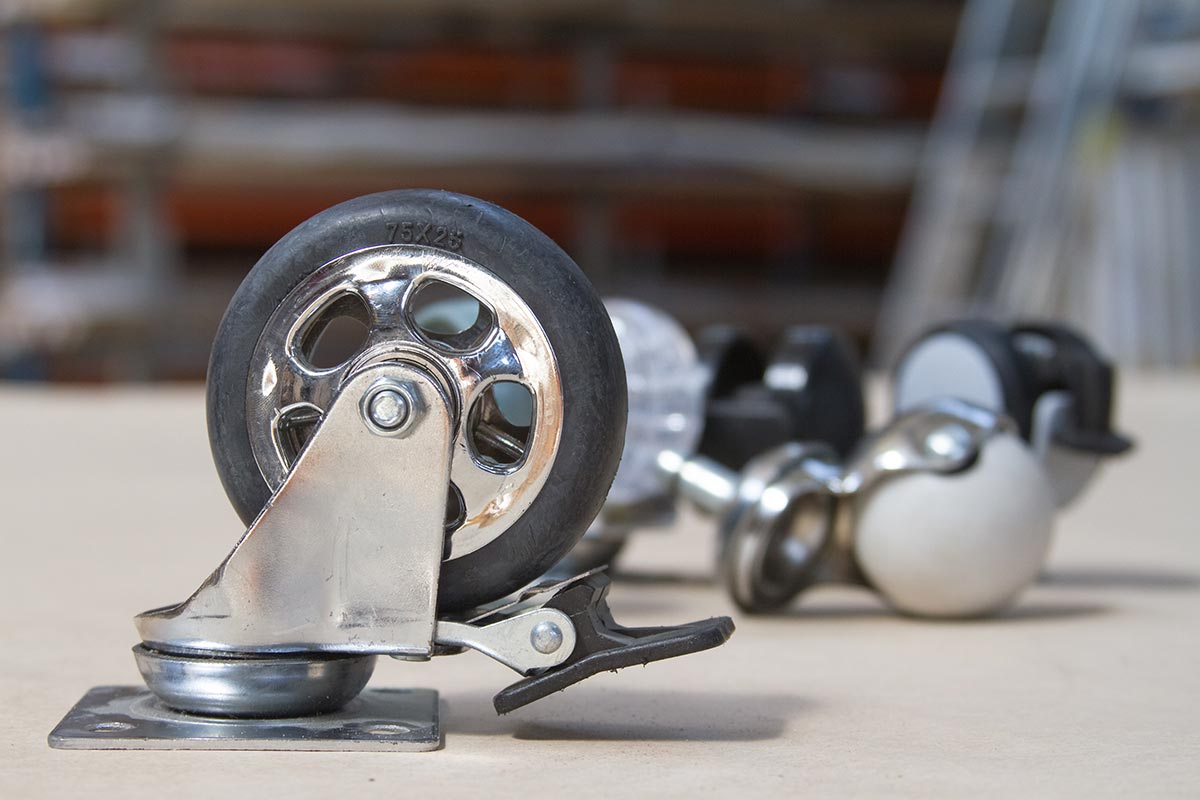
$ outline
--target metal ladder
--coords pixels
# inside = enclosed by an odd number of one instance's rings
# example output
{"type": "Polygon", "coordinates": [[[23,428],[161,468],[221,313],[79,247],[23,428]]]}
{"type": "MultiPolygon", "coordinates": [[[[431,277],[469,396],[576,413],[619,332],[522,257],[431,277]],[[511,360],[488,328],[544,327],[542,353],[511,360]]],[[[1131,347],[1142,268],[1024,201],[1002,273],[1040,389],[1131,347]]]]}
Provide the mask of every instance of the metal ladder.
{"type": "MultiPolygon", "coordinates": [[[[968,315],[997,318],[1049,316],[1071,321],[1093,335],[1117,360],[1183,364],[1200,354],[1200,330],[1191,321],[1200,299],[1195,235],[1177,221],[1170,233],[1155,218],[1113,211],[1114,202],[1127,212],[1131,188],[1112,143],[1120,137],[1123,148],[1136,147],[1139,140],[1119,131],[1118,100],[1139,88],[1128,80],[1149,64],[1137,58],[1140,48],[1152,59],[1163,52],[1143,47],[1156,36],[1144,23],[1147,13],[1165,5],[1141,0],[1063,0],[1040,4],[1023,0],[970,0],[965,8],[921,164],[911,210],[881,311],[875,356],[888,364],[902,346],[928,325],[950,317],[968,315]],[[1154,287],[1169,286],[1170,291],[1147,291],[1139,277],[1158,256],[1154,269],[1166,273],[1154,287]],[[1129,258],[1130,238],[1140,241],[1145,258],[1129,258]],[[1148,330],[1143,319],[1162,321],[1157,330],[1148,330]],[[1013,54],[1032,45],[1037,57],[1013,54]]],[[[1159,206],[1167,216],[1184,206],[1195,184],[1160,168],[1157,182],[1143,175],[1142,203],[1159,206]]]]}

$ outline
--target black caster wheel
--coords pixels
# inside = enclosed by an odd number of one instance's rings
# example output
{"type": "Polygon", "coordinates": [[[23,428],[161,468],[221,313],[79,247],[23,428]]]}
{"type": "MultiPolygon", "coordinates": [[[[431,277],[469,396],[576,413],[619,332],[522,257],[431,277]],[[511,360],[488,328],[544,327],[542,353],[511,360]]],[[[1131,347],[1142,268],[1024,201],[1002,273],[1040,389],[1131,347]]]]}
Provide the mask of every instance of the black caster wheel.
{"type": "Polygon", "coordinates": [[[822,326],[796,326],[788,329],[773,354],[764,374],[763,384],[787,407],[791,423],[793,441],[819,442],[828,445],[843,459],[862,439],[865,427],[865,410],[861,378],[861,368],[850,341],[836,330],[822,326]]]}
{"type": "Polygon", "coordinates": [[[722,390],[711,395],[707,408],[705,430],[698,452],[732,469],[741,469],[757,456],[786,442],[819,442],[831,447],[840,457],[849,453],[863,436],[865,419],[860,367],[849,342],[834,330],[818,326],[790,327],[765,365],[747,341],[719,328],[710,348],[710,373],[716,377],[711,385],[722,390]]]}
{"type": "Polygon", "coordinates": [[[209,366],[207,408],[211,448],[224,488],[242,520],[250,524],[285,477],[344,381],[357,370],[386,361],[409,361],[436,375],[455,408],[455,432],[438,603],[440,611],[464,610],[503,597],[544,573],[574,545],[601,508],[622,452],[627,396],[620,350],[606,311],[580,270],[558,246],[522,219],[478,199],[441,191],[414,190],[379,193],[348,201],[316,215],[287,234],[260,259],[237,291],[220,325],[209,366]]]}

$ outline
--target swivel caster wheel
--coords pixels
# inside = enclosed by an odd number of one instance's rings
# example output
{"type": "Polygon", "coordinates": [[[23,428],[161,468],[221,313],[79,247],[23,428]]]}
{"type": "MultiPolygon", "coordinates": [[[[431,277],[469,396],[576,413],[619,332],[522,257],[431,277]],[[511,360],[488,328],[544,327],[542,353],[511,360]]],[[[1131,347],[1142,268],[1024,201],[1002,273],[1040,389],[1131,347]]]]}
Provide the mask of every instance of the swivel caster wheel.
{"type": "Polygon", "coordinates": [[[1009,604],[1037,576],[1050,540],[1054,507],[1052,496],[1034,459],[1007,418],[961,401],[944,400],[909,411],[863,442],[844,464],[829,446],[788,444],[755,458],[740,474],[701,456],[685,459],[668,454],[659,461],[664,472],[672,476],[680,494],[720,519],[723,576],[735,602],[748,613],[770,612],[785,606],[806,588],[821,582],[857,583],[876,590],[898,611],[924,617],[970,617],[993,613],[1009,604]]]}
{"type": "Polygon", "coordinates": [[[591,573],[526,588],[575,544],[598,512],[618,467],[626,416],[626,392],[620,350],[603,306],[570,258],[528,223],[486,202],[445,192],[399,191],[363,197],[334,207],[297,227],[265,254],[238,290],[220,326],[209,370],[208,419],[214,460],[227,493],[248,528],[231,553],[185,602],[139,614],[136,661],[150,691],[94,689],[50,736],[59,747],[187,747],[294,749],[431,749],[440,745],[435,693],[424,690],[363,690],[378,655],[418,661],[475,648],[526,676],[495,696],[496,711],[506,713],[592,675],[718,646],[733,632],[728,617],[650,630],[617,626],[606,606],[607,579],[591,573]]]}
{"type": "MultiPolygon", "coordinates": [[[[683,495],[721,518],[724,575],[736,603],[749,612],[767,612],[786,604],[810,584],[825,581],[859,583],[877,590],[896,610],[924,617],[965,617],[993,613],[1007,606],[1034,580],[1043,563],[1053,529],[1054,510],[1077,497],[1102,459],[1126,451],[1132,443],[1111,429],[1115,371],[1080,335],[1058,324],[1001,325],[973,320],[939,325],[910,346],[895,370],[894,402],[898,416],[882,430],[866,438],[843,462],[833,448],[791,443],[751,459],[741,475],[709,459],[670,456],[660,461],[683,495]]],[[[785,367],[773,381],[769,367],[766,382],[778,385],[790,372],[785,367]]],[[[807,379],[810,370],[793,370],[807,379]]]]}

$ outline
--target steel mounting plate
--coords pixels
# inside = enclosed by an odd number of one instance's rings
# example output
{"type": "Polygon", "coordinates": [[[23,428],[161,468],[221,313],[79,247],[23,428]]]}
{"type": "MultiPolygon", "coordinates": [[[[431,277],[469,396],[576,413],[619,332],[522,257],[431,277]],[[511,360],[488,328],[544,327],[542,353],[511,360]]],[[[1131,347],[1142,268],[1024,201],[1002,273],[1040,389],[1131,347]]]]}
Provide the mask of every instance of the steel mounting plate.
{"type": "Polygon", "coordinates": [[[60,749],[177,750],[434,751],[442,746],[437,691],[427,689],[367,689],[338,712],[309,717],[280,719],[238,719],[195,716],[167,709],[143,686],[99,686],[89,691],[48,736],[49,746],[60,749]]]}

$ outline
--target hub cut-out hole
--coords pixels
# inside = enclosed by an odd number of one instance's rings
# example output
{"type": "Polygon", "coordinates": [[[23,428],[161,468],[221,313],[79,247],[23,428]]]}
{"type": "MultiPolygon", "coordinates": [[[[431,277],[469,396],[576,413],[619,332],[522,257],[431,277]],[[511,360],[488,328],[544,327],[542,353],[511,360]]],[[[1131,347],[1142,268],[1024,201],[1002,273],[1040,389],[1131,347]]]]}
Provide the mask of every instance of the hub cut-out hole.
{"type": "Polygon", "coordinates": [[[277,449],[285,464],[292,465],[312,436],[323,415],[322,410],[310,404],[300,404],[283,410],[276,421],[274,431],[277,449]]]}
{"type": "Polygon", "coordinates": [[[425,280],[410,295],[408,313],[419,334],[432,345],[441,349],[457,352],[464,352],[476,349],[485,342],[495,328],[495,318],[491,310],[466,291],[439,280],[425,280]]]}
{"type": "Polygon", "coordinates": [[[343,294],[335,298],[316,314],[304,329],[300,337],[298,350],[303,359],[314,368],[323,370],[337,367],[349,361],[363,348],[368,338],[370,313],[365,303],[357,294],[343,294]]]}
{"type": "Polygon", "coordinates": [[[107,721],[90,724],[86,727],[89,732],[118,732],[130,730],[135,726],[131,723],[119,721],[107,721]]]}
{"type": "Polygon", "coordinates": [[[531,442],[534,423],[534,399],[529,387],[515,381],[497,381],[486,388],[472,406],[468,421],[468,430],[473,452],[479,463],[487,469],[505,471],[519,466],[525,459],[531,442]]]}

